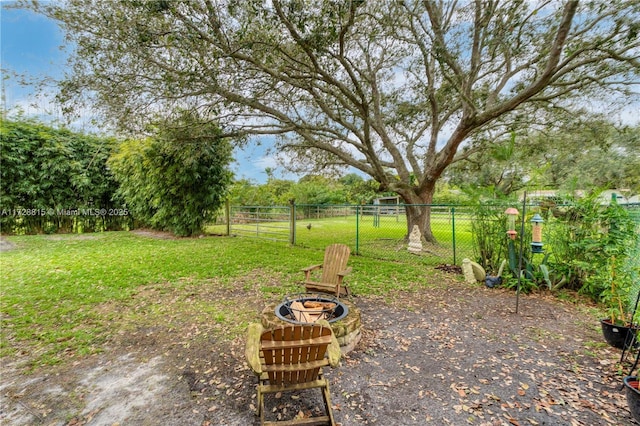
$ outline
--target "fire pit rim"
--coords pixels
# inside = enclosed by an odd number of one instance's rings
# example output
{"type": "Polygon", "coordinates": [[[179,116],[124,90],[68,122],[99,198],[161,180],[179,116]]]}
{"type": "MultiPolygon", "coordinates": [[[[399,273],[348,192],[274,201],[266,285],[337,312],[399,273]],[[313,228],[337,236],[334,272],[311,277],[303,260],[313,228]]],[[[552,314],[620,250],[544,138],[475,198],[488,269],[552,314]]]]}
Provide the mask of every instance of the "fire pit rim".
{"type": "Polygon", "coordinates": [[[289,305],[295,301],[300,301],[304,303],[306,301],[315,301],[320,302],[335,303],[336,307],[332,309],[333,313],[342,309],[341,313],[327,320],[329,323],[333,323],[343,319],[349,314],[349,309],[347,305],[343,303],[336,297],[328,294],[312,293],[297,293],[299,294],[285,296],[282,302],[275,307],[275,314],[279,319],[288,323],[297,324],[314,324],[295,320],[285,316],[280,310],[284,308],[288,311],[287,316],[291,313],[291,309],[285,305],[289,304],[289,305]]]}

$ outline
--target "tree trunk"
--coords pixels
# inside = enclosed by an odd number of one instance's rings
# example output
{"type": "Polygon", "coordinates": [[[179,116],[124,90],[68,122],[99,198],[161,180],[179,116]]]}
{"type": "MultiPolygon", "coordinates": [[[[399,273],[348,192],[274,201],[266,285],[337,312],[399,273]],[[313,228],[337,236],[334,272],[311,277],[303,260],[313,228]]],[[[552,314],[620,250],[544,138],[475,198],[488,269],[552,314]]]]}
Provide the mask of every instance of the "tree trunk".
{"type": "Polygon", "coordinates": [[[416,224],[423,238],[426,242],[435,243],[437,242],[432,232],[431,225],[431,205],[433,198],[433,194],[435,191],[435,187],[426,190],[419,194],[412,191],[410,193],[400,194],[406,204],[407,230],[406,239],[416,224]]]}
{"type": "Polygon", "coordinates": [[[430,216],[431,218],[431,206],[427,205],[417,205],[414,204],[406,206],[407,222],[407,238],[414,226],[417,226],[423,238],[428,242],[435,243],[436,241],[431,229],[430,216]]]}

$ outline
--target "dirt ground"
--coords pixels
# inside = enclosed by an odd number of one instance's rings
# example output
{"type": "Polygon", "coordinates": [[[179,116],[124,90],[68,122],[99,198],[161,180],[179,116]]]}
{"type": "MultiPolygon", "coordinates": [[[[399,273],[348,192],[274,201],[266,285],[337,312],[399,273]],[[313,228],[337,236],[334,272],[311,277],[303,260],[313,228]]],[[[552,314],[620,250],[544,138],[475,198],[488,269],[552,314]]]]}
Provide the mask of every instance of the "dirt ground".
{"type": "MultiPolygon", "coordinates": [[[[631,362],[619,364],[620,352],[605,345],[596,319],[578,306],[543,295],[521,296],[517,315],[514,292],[460,284],[442,272],[442,282],[452,281],[441,288],[376,297],[353,297],[352,301],[362,310],[363,337],[357,347],[344,358],[338,368],[328,370],[335,417],[343,425],[591,425],[634,425],[620,384],[631,362]]],[[[165,323],[152,327],[114,336],[105,352],[88,357],[71,358],[65,365],[29,372],[22,367],[29,354],[22,354],[20,359],[3,360],[0,388],[0,422],[4,425],[255,425],[255,378],[244,363],[244,343],[241,337],[230,341],[211,335],[205,339],[189,339],[189,330],[167,330],[165,323]],[[177,344],[176,334],[183,336],[177,344]]],[[[268,415],[273,419],[318,415],[322,405],[319,391],[267,396],[268,415]]],[[[242,295],[226,293],[230,303],[242,295]]],[[[263,306],[254,306],[259,313],[263,306]]]]}

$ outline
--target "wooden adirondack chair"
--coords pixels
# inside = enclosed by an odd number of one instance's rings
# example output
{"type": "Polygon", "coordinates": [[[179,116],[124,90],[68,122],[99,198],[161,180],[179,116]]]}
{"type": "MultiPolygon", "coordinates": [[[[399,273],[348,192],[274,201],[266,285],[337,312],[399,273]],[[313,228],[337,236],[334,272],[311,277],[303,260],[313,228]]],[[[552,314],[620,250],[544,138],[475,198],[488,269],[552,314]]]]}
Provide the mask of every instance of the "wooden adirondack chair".
{"type": "Polygon", "coordinates": [[[326,247],[323,264],[313,265],[303,269],[305,276],[305,286],[308,293],[313,291],[333,294],[337,297],[348,295],[350,294],[349,290],[343,283],[344,276],[350,273],[352,268],[346,266],[350,255],[350,250],[348,246],[341,244],[334,244],[326,247]],[[312,272],[322,268],[322,275],[319,282],[312,281],[312,272]]]}
{"type": "Polygon", "coordinates": [[[289,325],[265,331],[261,324],[251,324],[248,329],[246,356],[249,366],[259,378],[257,389],[258,413],[262,425],[272,425],[321,424],[335,426],[331,403],[328,379],[323,377],[322,368],[328,365],[337,367],[341,354],[339,345],[327,321],[322,319],[315,324],[301,325],[289,325]],[[319,417],[296,419],[281,422],[265,421],[264,394],[312,389],[320,387],[324,399],[326,415],[319,417]]]}

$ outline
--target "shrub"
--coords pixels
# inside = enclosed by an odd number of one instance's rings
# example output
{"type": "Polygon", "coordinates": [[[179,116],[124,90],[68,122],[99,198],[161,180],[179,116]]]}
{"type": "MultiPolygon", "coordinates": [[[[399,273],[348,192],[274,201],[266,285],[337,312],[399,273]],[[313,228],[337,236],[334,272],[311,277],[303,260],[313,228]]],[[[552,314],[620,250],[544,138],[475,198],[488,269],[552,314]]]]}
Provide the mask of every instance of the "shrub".
{"type": "Polygon", "coordinates": [[[504,201],[495,203],[485,202],[476,204],[473,211],[473,216],[471,222],[474,249],[477,261],[480,264],[489,272],[496,272],[502,260],[506,258],[507,246],[505,206],[504,201]]]}
{"type": "Polygon", "coordinates": [[[204,223],[215,219],[216,213],[223,204],[232,175],[228,168],[231,158],[231,147],[228,141],[220,136],[221,132],[216,125],[208,123],[188,113],[183,113],[176,121],[159,127],[156,136],[142,140],[129,140],[122,143],[108,162],[120,184],[119,193],[127,203],[136,220],[155,229],[166,230],[180,236],[188,236],[202,232],[204,223]]]}
{"type": "Polygon", "coordinates": [[[614,201],[607,205],[602,205],[596,192],[581,199],[574,200],[572,204],[556,214],[553,226],[548,234],[548,242],[552,249],[555,270],[562,270],[567,277],[570,287],[590,296],[596,300],[603,300],[611,290],[612,275],[616,276],[617,285],[628,288],[632,285],[632,271],[638,267],[633,251],[637,252],[638,238],[637,225],[627,210],[614,201]]]}
{"type": "Polygon", "coordinates": [[[0,163],[1,183],[0,196],[1,224],[3,233],[28,233],[90,231],[109,229],[121,229],[127,226],[128,218],[116,216],[84,214],[101,210],[109,211],[121,207],[113,198],[118,185],[105,165],[114,140],[72,132],[66,129],[57,129],[32,121],[15,121],[3,119],[0,123],[0,142],[1,150],[0,163]],[[63,214],[62,211],[73,211],[71,215],[63,214]]]}

